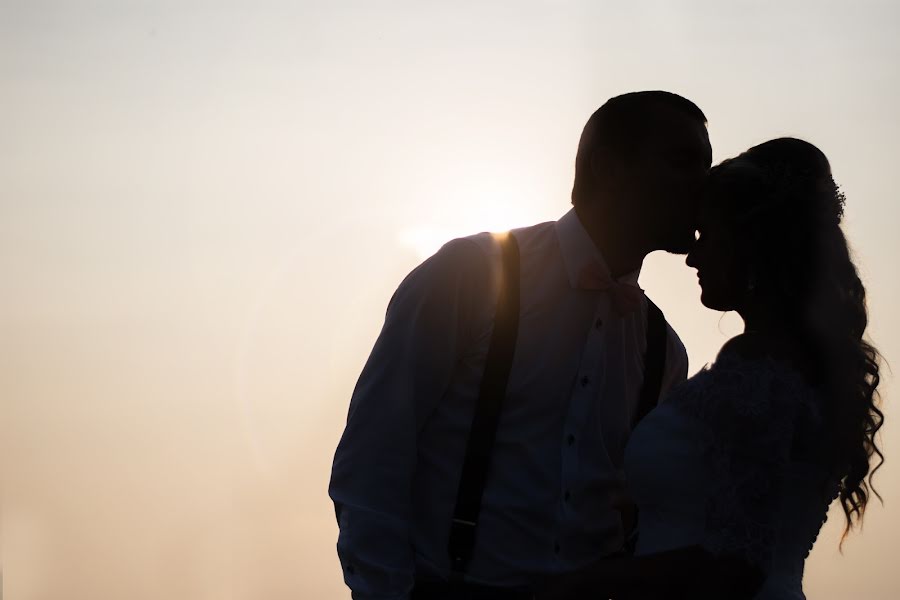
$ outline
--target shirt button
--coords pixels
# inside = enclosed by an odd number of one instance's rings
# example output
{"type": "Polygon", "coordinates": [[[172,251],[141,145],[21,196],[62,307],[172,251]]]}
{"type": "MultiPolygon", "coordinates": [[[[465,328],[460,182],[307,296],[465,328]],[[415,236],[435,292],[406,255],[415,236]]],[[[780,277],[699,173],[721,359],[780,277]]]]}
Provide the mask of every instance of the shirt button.
{"type": "Polygon", "coordinates": [[[582,387],[583,387],[587,386],[590,381],[588,377],[586,376],[585,376],[581,379],[581,383],[582,387]]]}
{"type": "Polygon", "coordinates": [[[576,438],[575,437],[573,434],[569,434],[567,437],[567,442],[569,446],[573,445],[575,441],[576,438]]]}
{"type": "Polygon", "coordinates": [[[598,318],[595,323],[595,327],[596,329],[600,329],[602,327],[603,323],[602,319],[600,319],[598,318]]]}

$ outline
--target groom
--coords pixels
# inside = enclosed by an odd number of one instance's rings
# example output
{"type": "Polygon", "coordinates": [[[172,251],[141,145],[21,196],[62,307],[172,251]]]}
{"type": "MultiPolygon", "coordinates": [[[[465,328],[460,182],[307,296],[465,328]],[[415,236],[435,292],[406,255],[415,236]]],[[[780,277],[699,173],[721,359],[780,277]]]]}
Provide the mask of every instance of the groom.
{"type": "Polygon", "coordinates": [[[665,91],[629,93],[609,100],[588,119],[578,147],[571,209],[560,220],[515,230],[508,236],[477,235],[452,241],[410,273],[391,299],[383,328],[354,391],[345,430],[335,455],[330,490],[339,523],[338,555],[354,599],[525,599],[535,581],[572,571],[621,550],[624,543],[622,453],[632,425],[667,389],[686,378],[688,357],[680,340],[636,285],[643,258],[655,250],[686,254],[694,239],[694,205],[712,160],[704,113],[689,100],[665,91]]]}

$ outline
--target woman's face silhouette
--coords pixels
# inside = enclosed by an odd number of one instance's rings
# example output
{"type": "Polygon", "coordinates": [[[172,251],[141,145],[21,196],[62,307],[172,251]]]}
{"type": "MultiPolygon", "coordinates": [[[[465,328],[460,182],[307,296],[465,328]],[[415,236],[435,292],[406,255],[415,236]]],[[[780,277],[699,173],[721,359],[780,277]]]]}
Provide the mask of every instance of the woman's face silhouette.
{"type": "Polygon", "coordinates": [[[696,269],[702,291],[701,298],[703,305],[713,310],[728,311],[739,309],[745,300],[750,286],[750,281],[747,263],[741,258],[733,231],[711,207],[723,200],[714,196],[705,196],[698,219],[698,236],[687,258],[687,265],[696,269]]]}

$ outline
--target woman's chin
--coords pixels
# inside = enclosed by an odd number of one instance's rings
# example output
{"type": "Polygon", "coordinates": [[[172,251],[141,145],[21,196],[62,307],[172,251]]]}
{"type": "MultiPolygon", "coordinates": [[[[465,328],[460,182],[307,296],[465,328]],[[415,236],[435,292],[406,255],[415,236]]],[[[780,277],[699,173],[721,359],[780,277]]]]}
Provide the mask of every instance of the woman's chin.
{"type": "Polygon", "coordinates": [[[705,307],[715,311],[726,312],[733,310],[734,308],[731,303],[713,293],[704,290],[701,294],[701,302],[705,307]]]}

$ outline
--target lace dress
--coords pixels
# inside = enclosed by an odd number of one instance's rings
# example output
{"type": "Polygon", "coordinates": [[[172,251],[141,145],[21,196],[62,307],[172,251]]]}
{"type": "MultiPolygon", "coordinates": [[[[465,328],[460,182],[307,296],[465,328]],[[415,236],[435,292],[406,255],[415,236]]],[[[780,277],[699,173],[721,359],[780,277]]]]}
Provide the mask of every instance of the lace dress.
{"type": "Polygon", "coordinates": [[[637,554],[647,554],[698,544],[716,554],[739,554],[762,569],[766,577],[756,600],[803,600],[802,581],[804,563],[825,520],[828,507],[837,494],[837,484],[822,463],[824,437],[823,422],[814,391],[793,370],[771,359],[747,359],[726,351],[713,364],[673,390],[665,401],[642,421],[630,437],[625,458],[626,478],[639,511],[637,554]]]}

